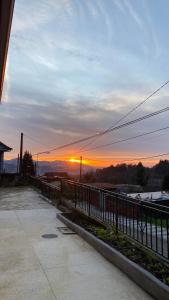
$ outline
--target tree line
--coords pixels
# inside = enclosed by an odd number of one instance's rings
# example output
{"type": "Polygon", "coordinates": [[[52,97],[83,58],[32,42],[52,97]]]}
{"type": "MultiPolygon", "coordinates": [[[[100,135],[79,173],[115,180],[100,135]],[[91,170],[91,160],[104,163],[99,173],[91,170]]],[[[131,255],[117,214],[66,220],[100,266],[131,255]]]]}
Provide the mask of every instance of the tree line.
{"type": "Polygon", "coordinates": [[[114,184],[134,184],[142,186],[145,189],[149,187],[154,189],[161,188],[165,190],[169,190],[169,160],[160,160],[157,164],[151,167],[146,167],[140,162],[137,164],[117,164],[116,166],[112,165],[106,168],[98,169],[94,172],[87,172],[83,177],[84,182],[108,182],[114,184]]]}

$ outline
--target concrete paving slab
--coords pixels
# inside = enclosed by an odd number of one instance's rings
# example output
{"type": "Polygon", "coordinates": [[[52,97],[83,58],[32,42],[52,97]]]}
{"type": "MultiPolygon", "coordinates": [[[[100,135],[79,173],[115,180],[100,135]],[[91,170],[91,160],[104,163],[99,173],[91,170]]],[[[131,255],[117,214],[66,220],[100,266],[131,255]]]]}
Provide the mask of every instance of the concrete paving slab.
{"type": "MultiPolygon", "coordinates": [[[[78,299],[87,300],[93,299],[102,300],[108,299],[115,300],[143,300],[152,299],[151,297],[147,296],[148,295],[137,288],[129,279],[126,279],[125,282],[121,282],[117,276],[118,270],[116,271],[113,277],[106,275],[92,275],[87,277],[87,279],[82,277],[80,280],[71,280],[67,285],[63,286],[57,285],[55,279],[54,272],[50,275],[48,274],[50,282],[52,282],[52,287],[56,296],[58,300],[80,300],[78,299]],[[52,278],[49,276],[52,275],[52,278]]],[[[53,269],[49,272],[54,271],[53,269]]]]}
{"type": "Polygon", "coordinates": [[[19,225],[19,221],[14,211],[1,211],[0,218],[0,229],[8,228],[12,228],[16,227],[18,228],[20,224],[19,225]]]}
{"type": "Polygon", "coordinates": [[[0,188],[0,210],[14,210],[27,209],[27,210],[31,209],[46,208],[50,208],[51,206],[46,200],[48,199],[46,198],[35,189],[30,187],[14,187],[12,188],[0,188]]]}
{"type": "Polygon", "coordinates": [[[16,211],[16,215],[17,215],[21,223],[30,223],[28,224],[37,223],[44,223],[45,220],[45,223],[52,222],[56,221],[56,213],[60,211],[52,206],[49,207],[51,208],[45,209],[38,209],[40,208],[33,210],[20,210],[16,211]]]}
{"type": "Polygon", "coordinates": [[[53,268],[57,266],[64,266],[65,264],[71,267],[77,264],[84,264],[88,263],[89,264],[102,259],[101,254],[100,256],[97,252],[86,250],[85,252],[84,250],[80,253],[78,252],[82,250],[79,246],[79,248],[75,247],[70,247],[69,249],[68,243],[63,242],[63,239],[62,239],[58,241],[58,244],[53,242],[49,242],[45,244],[39,243],[38,246],[35,242],[34,247],[35,251],[44,269],[48,269],[53,268]]]}
{"type": "Polygon", "coordinates": [[[10,249],[2,253],[2,249],[0,252],[0,274],[5,272],[9,272],[13,273],[20,272],[24,271],[35,270],[40,268],[40,264],[32,248],[30,247],[28,248],[20,248],[13,250],[10,249]]]}
{"type": "Polygon", "coordinates": [[[0,251],[6,251],[10,249],[22,249],[26,247],[29,247],[30,245],[27,240],[26,233],[22,230],[19,228],[8,228],[6,229],[0,229],[0,251]]]}
{"type": "MultiPolygon", "coordinates": [[[[56,268],[50,269],[46,269],[45,271],[50,282],[51,282],[52,286],[58,288],[56,289],[60,289],[72,284],[74,282],[86,280],[88,281],[89,279],[93,278],[97,279],[97,275],[99,278],[103,276],[103,279],[106,279],[107,276],[108,280],[114,276],[114,269],[112,269],[111,265],[105,260],[100,263],[96,262],[96,263],[91,265],[87,264],[81,265],[77,265],[71,266],[66,264],[63,266],[57,266],[56,268]]],[[[118,272],[116,278],[117,276],[119,280],[120,275],[119,277],[120,272],[118,272]]]]}
{"type": "Polygon", "coordinates": [[[5,300],[56,300],[56,297],[55,297],[47,279],[43,271],[42,270],[38,270],[36,271],[23,272],[12,274],[6,274],[0,275],[0,299],[5,300]]]}

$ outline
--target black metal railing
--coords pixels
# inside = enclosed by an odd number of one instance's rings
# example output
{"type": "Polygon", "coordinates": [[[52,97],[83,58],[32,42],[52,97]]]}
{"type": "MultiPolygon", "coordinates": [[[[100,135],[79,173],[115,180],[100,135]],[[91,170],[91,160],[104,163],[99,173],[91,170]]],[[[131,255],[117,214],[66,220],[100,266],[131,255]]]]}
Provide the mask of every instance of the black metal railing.
{"type": "Polygon", "coordinates": [[[58,199],[60,198],[61,190],[61,184],[60,184],[57,186],[50,183],[48,183],[40,178],[36,177],[31,177],[30,180],[31,184],[32,184],[39,189],[44,196],[51,200],[51,202],[53,205],[57,205],[58,203],[58,199]]]}
{"type": "Polygon", "coordinates": [[[32,178],[32,182],[41,190],[42,194],[51,199],[54,204],[56,203],[56,199],[61,196],[71,200],[72,206],[79,209],[87,214],[87,215],[100,221],[106,225],[114,226],[117,233],[121,232],[148,248],[169,260],[169,207],[167,207],[144,201],[138,201],[122,194],[100,189],[84,184],[62,178],[59,178],[59,184],[56,188],[56,186],[36,178],[32,178]]]}
{"type": "Polygon", "coordinates": [[[73,181],[61,179],[62,194],[66,197],[72,200],[72,204],[73,206],[82,210],[89,216],[97,219],[107,225],[113,226],[116,228],[116,232],[120,231],[121,232],[162,256],[169,259],[169,207],[167,207],[144,201],[138,201],[127,196],[126,195],[100,189],[73,181]]]}

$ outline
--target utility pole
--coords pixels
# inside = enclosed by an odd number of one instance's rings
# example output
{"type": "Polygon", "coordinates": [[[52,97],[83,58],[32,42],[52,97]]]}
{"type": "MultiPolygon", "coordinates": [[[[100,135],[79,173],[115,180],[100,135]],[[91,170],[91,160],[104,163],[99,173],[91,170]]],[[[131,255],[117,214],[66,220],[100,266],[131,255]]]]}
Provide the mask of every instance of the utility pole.
{"type": "Polygon", "coordinates": [[[80,175],[79,180],[81,183],[82,179],[82,155],[80,158],[80,175]]]}
{"type": "Polygon", "coordinates": [[[19,170],[19,174],[22,175],[22,168],[23,154],[23,133],[21,133],[20,146],[20,159],[19,170]]]}

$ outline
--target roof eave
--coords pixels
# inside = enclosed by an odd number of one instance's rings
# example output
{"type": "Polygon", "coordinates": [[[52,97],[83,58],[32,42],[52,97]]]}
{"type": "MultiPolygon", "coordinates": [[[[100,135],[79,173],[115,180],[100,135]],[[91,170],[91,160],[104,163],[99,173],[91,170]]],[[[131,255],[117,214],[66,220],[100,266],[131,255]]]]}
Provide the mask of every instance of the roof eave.
{"type": "Polygon", "coordinates": [[[5,69],[6,65],[7,57],[9,42],[10,35],[12,22],[14,7],[15,0],[1,0],[0,3],[0,42],[1,40],[0,47],[0,102],[1,102],[3,87],[5,73],[5,69]]]}
{"type": "Polygon", "coordinates": [[[6,145],[0,141],[0,152],[8,152],[14,149],[12,149],[12,148],[6,145]]]}

